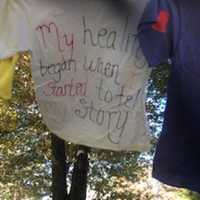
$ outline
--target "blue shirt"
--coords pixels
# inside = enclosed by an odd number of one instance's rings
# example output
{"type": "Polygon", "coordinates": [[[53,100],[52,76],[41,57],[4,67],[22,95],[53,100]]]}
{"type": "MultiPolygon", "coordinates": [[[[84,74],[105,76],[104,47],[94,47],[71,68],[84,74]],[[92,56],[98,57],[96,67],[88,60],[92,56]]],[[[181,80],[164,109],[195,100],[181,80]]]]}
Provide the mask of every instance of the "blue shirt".
{"type": "Polygon", "coordinates": [[[184,187],[195,191],[200,192],[200,26],[198,22],[200,18],[200,1],[194,0],[151,0],[146,8],[138,29],[139,38],[141,46],[150,66],[154,66],[166,62],[170,58],[172,63],[170,77],[168,83],[167,93],[168,97],[167,104],[162,132],[158,143],[153,168],[153,177],[169,185],[180,187],[184,187]]]}

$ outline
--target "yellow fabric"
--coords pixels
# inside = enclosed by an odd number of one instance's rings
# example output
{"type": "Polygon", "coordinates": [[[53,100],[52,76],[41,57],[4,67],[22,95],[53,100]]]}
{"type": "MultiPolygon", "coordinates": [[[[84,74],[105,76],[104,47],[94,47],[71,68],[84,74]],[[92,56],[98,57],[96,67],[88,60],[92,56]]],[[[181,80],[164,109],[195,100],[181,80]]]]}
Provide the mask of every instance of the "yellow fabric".
{"type": "Polygon", "coordinates": [[[15,56],[2,60],[0,60],[0,98],[5,100],[9,100],[12,96],[13,78],[14,76],[15,66],[18,60],[19,56],[17,53],[15,56]]]}

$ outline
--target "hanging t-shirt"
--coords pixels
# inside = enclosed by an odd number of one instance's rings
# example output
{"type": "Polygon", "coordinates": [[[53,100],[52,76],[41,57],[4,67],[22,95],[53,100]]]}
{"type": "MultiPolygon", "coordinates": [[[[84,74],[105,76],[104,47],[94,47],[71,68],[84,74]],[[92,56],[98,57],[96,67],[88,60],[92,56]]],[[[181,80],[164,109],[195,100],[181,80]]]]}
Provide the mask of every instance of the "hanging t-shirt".
{"type": "Polygon", "coordinates": [[[153,174],[154,177],[170,185],[180,187],[185,187],[195,191],[200,192],[200,158],[199,160],[200,151],[200,69],[199,65],[200,61],[200,28],[197,23],[200,16],[200,2],[195,0],[190,1],[182,0],[151,0],[146,8],[139,27],[139,37],[143,51],[151,67],[165,62],[170,58],[172,64],[170,77],[168,83],[168,97],[163,128],[161,136],[158,144],[154,161],[153,174]]]}
{"type": "Polygon", "coordinates": [[[35,84],[36,94],[42,115],[49,129],[60,137],[71,142],[99,148],[117,150],[133,150],[144,151],[149,149],[151,137],[148,132],[148,127],[146,123],[145,110],[145,87],[150,72],[139,46],[137,35],[137,26],[145,7],[147,0],[126,0],[124,1],[106,0],[6,0],[1,0],[0,5],[0,57],[6,57],[18,51],[30,50],[32,53],[32,74],[35,84]]]}

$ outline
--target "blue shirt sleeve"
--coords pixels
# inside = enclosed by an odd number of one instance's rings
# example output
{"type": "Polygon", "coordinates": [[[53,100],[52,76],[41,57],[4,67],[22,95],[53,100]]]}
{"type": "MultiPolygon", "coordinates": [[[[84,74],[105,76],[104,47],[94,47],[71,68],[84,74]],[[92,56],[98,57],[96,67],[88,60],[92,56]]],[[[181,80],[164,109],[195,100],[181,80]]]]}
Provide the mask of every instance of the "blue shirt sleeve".
{"type": "Polygon", "coordinates": [[[156,66],[160,64],[165,63],[171,58],[173,45],[172,44],[172,16],[171,7],[168,1],[166,0],[150,0],[146,7],[143,15],[141,19],[140,23],[138,27],[138,36],[142,50],[150,66],[156,66]]]}

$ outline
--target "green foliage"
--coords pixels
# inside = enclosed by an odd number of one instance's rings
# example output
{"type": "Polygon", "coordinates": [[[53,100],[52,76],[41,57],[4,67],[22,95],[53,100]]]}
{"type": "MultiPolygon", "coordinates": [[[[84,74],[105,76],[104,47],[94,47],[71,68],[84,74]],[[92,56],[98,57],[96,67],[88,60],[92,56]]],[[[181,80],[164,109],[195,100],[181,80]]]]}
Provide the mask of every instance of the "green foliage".
{"type": "Polygon", "coordinates": [[[51,170],[50,155],[51,157],[50,146],[50,141],[47,134],[47,129],[42,121],[41,115],[38,110],[34,95],[31,79],[30,68],[30,56],[27,54],[22,54],[20,61],[16,67],[16,71],[14,85],[13,98],[8,102],[0,101],[0,175],[0,199],[4,200],[11,199],[15,199],[20,200],[27,197],[33,197],[37,199],[42,196],[50,194],[50,188],[51,178],[50,174],[51,170]]]}
{"type": "Polygon", "coordinates": [[[178,195],[180,200],[200,200],[200,194],[187,190],[181,190],[177,193],[178,195]]]}
{"type": "Polygon", "coordinates": [[[132,200],[134,196],[133,192],[128,190],[127,186],[125,182],[129,182],[133,183],[139,179],[139,174],[142,173],[142,168],[137,162],[140,153],[119,153],[107,151],[93,151],[90,155],[90,169],[89,178],[90,188],[96,192],[95,200],[123,199],[132,200]],[[124,184],[120,184],[124,181],[125,178],[124,184]]]}
{"type": "Polygon", "coordinates": [[[161,127],[163,122],[163,115],[165,107],[166,101],[166,96],[167,84],[170,71],[170,69],[169,65],[162,65],[157,67],[152,71],[151,78],[149,81],[148,92],[146,104],[147,114],[148,119],[152,133],[157,137],[159,136],[161,127]]]}

